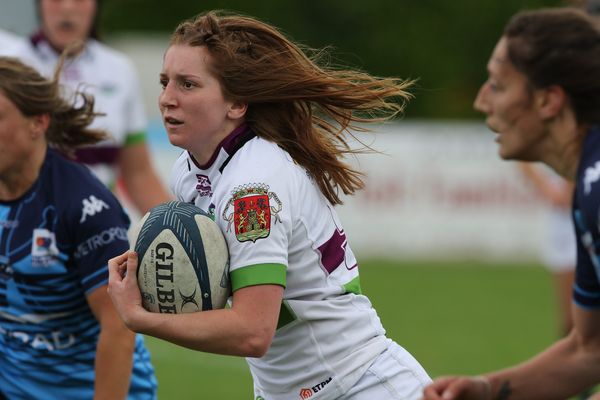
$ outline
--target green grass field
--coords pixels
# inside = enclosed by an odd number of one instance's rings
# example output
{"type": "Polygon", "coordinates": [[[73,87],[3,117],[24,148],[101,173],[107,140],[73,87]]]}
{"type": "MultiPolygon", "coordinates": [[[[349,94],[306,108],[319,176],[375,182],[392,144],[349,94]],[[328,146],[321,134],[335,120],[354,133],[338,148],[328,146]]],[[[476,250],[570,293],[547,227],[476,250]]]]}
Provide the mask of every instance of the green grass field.
{"type": "MultiPolygon", "coordinates": [[[[502,367],[524,360],[546,347],[557,338],[558,332],[551,278],[548,272],[538,265],[485,265],[470,263],[434,263],[371,261],[360,264],[362,291],[369,297],[381,318],[389,336],[411,352],[422,364],[432,377],[452,373],[475,374],[502,367]]],[[[159,399],[167,400],[176,398],[205,399],[252,399],[251,379],[244,360],[234,357],[213,355],[192,351],[152,338],[146,338],[151,351],[159,383],[159,399]]]]}

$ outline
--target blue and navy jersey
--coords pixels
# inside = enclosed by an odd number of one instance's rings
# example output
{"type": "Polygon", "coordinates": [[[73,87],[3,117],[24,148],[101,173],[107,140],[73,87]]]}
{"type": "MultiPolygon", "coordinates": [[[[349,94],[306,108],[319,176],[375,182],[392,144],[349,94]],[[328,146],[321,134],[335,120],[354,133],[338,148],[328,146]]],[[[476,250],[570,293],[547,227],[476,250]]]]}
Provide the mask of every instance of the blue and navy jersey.
{"type": "MultiPolygon", "coordinates": [[[[87,303],[86,296],[98,289],[105,290],[108,276],[107,263],[110,258],[122,253],[128,249],[127,231],[129,219],[116,199],[91,173],[86,167],[67,160],[54,150],[48,149],[39,177],[31,188],[21,198],[7,202],[0,202],[0,390],[10,398],[93,398],[94,362],[100,326],[87,303]]],[[[154,398],[156,386],[153,370],[142,337],[137,337],[130,397],[140,399],[154,398]]]]}
{"type": "Polygon", "coordinates": [[[577,259],[576,280],[573,293],[575,304],[587,309],[600,309],[600,182],[600,127],[593,127],[588,133],[584,142],[576,179],[576,186],[573,204],[573,215],[577,239],[577,259]]]}

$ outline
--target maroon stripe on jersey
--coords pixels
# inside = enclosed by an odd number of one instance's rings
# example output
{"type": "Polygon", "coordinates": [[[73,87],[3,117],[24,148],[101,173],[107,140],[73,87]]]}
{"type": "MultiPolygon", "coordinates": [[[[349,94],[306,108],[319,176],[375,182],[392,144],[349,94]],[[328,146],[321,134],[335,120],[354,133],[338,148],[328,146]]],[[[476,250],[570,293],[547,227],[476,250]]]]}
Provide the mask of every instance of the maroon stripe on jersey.
{"type": "Polygon", "coordinates": [[[328,241],[317,248],[321,254],[321,262],[326,271],[330,274],[342,264],[345,262],[345,256],[347,244],[347,239],[344,231],[337,229],[335,231],[328,241]]]}
{"type": "Polygon", "coordinates": [[[242,124],[235,129],[226,137],[221,141],[215,150],[213,154],[207,163],[201,166],[189,151],[188,152],[189,157],[193,162],[197,168],[204,170],[210,168],[215,161],[222,147],[229,155],[235,147],[238,138],[245,133],[248,129],[247,124],[242,124]]]}
{"type": "Polygon", "coordinates": [[[117,164],[120,153],[120,148],[117,146],[94,146],[90,147],[78,148],[75,153],[75,161],[89,165],[107,164],[112,165],[117,164]]]}

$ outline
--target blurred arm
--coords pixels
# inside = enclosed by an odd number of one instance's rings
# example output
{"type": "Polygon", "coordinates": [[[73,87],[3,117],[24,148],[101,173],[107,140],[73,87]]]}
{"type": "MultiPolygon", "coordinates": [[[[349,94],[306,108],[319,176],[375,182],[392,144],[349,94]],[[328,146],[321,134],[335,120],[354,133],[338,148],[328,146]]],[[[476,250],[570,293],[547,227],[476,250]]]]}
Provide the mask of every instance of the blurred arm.
{"type": "Polygon", "coordinates": [[[523,174],[533,185],[535,189],[546,201],[555,206],[565,208],[570,208],[574,189],[574,184],[562,178],[560,183],[555,182],[548,176],[541,171],[535,164],[527,162],[519,162],[518,165],[523,174]]]}
{"type": "Polygon", "coordinates": [[[520,365],[488,376],[495,394],[504,381],[509,381],[512,394],[508,399],[514,400],[525,399],[563,399],[582,391],[600,381],[600,311],[588,311],[578,307],[574,307],[574,328],[567,337],[559,341],[532,359],[520,365]]]}
{"type": "Polygon", "coordinates": [[[135,343],[135,334],[127,328],[118,315],[107,293],[107,286],[103,285],[94,291],[86,298],[94,315],[100,324],[100,333],[96,350],[95,371],[95,400],[106,399],[106,400],[125,399],[129,389],[133,360],[133,354],[135,343]]]}
{"type": "Polygon", "coordinates": [[[151,208],[161,203],[172,200],[172,197],[165,188],[156,173],[151,162],[148,148],[145,142],[126,145],[122,148],[119,160],[120,173],[128,195],[136,209],[143,215],[151,208]]]}
{"type": "Polygon", "coordinates": [[[444,377],[437,379],[424,390],[424,400],[561,400],[576,394],[600,381],[600,311],[587,311],[575,306],[574,315],[575,325],[569,336],[558,341],[541,353],[529,360],[519,365],[480,377],[444,377]]]}

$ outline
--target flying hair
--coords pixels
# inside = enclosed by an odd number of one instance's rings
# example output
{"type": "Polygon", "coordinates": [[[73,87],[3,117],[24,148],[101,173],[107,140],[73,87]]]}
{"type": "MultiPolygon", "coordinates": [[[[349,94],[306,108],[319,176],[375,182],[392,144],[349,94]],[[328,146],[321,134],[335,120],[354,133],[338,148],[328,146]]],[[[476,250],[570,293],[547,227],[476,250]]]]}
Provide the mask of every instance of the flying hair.
{"type": "Polygon", "coordinates": [[[363,174],[344,161],[345,156],[366,151],[351,148],[349,138],[356,139],[352,132],[369,130],[364,124],[392,120],[400,115],[411,96],[408,90],[413,82],[396,78],[379,78],[361,71],[332,67],[327,61],[328,51],[305,48],[293,42],[273,26],[250,17],[218,11],[211,11],[184,22],[177,27],[171,37],[171,45],[205,46],[211,54],[211,72],[219,80],[225,99],[247,103],[246,122],[256,135],[276,143],[291,155],[296,162],[307,170],[331,204],[341,204],[340,191],[348,195],[364,187],[363,174]]]}

